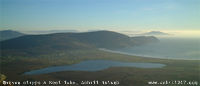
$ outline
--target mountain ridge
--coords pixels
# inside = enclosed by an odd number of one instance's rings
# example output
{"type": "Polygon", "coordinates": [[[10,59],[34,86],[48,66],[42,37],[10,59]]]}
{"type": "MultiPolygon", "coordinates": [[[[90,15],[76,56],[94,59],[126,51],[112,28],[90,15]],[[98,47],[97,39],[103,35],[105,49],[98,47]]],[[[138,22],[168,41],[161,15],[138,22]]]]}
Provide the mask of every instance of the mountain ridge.
{"type": "Polygon", "coordinates": [[[17,54],[20,53],[22,54],[25,53],[25,55],[36,55],[52,53],[56,51],[67,51],[77,49],[90,49],[103,48],[114,49],[119,48],[130,47],[141,43],[142,42],[151,42],[149,41],[144,41],[138,40],[139,39],[143,39],[145,40],[150,38],[144,37],[139,37],[137,40],[136,38],[134,40],[134,37],[130,37],[126,35],[120,33],[109,31],[94,31],[96,32],[92,32],[74,33],[57,33],[53,34],[37,35],[27,35],[12,39],[0,42],[1,44],[2,55],[9,55],[17,52],[17,54]],[[138,41],[139,42],[134,42],[134,41],[138,41]]]}
{"type": "Polygon", "coordinates": [[[2,30],[4,31],[0,31],[0,41],[6,40],[19,37],[25,35],[25,34],[17,31],[9,30],[2,30]]]}
{"type": "Polygon", "coordinates": [[[159,31],[152,31],[150,32],[144,33],[141,35],[170,35],[170,34],[159,31]]]}

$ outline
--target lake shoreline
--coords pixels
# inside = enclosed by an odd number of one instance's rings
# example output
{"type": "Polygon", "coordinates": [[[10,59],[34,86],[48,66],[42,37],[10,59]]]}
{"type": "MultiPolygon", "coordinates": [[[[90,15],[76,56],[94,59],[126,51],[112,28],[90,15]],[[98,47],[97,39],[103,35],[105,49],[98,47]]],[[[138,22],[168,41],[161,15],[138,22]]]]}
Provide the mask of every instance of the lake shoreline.
{"type": "Polygon", "coordinates": [[[92,71],[90,72],[100,71],[113,67],[128,67],[145,68],[162,68],[166,66],[165,64],[158,63],[142,62],[127,62],[119,61],[103,60],[89,60],[85,61],[81,61],[80,63],[70,65],[56,66],[52,66],[36,70],[32,70],[28,72],[26,72],[22,75],[37,75],[49,73],[65,71],[92,71]],[[91,65],[92,64],[94,65],[91,65]]]}

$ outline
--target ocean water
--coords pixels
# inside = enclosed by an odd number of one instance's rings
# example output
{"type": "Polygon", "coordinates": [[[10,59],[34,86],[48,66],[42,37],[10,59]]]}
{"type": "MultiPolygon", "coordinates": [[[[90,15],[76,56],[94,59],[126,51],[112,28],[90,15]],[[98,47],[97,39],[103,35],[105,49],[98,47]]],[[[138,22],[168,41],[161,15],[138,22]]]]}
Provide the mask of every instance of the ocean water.
{"type": "Polygon", "coordinates": [[[200,37],[199,39],[197,38],[159,38],[160,42],[156,43],[147,44],[145,45],[137,46],[126,48],[114,50],[115,51],[121,53],[123,53],[131,55],[143,56],[157,58],[174,59],[179,59],[196,60],[200,60],[200,37]]]}

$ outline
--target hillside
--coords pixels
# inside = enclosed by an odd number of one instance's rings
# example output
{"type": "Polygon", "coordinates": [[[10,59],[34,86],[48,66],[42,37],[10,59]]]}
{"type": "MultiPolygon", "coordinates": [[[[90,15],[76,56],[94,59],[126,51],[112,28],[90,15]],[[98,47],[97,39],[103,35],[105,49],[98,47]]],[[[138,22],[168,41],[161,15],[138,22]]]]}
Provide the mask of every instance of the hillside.
{"type": "Polygon", "coordinates": [[[0,43],[1,45],[2,54],[3,56],[6,55],[22,56],[26,55],[31,56],[43,54],[47,54],[56,52],[57,51],[64,51],[76,49],[80,49],[85,48],[83,49],[91,48],[91,46],[90,45],[79,42],[78,41],[67,36],[69,34],[51,34],[49,35],[28,35],[20,37],[13,39],[3,41],[0,43]]]}
{"type": "Polygon", "coordinates": [[[84,43],[85,43],[95,46],[99,48],[119,48],[132,46],[132,42],[130,38],[131,37],[126,36],[126,35],[115,32],[109,31],[97,31],[93,32],[79,33],[77,33],[69,34],[69,37],[76,39],[84,43]]]}
{"type": "Polygon", "coordinates": [[[135,45],[141,45],[151,43],[159,42],[159,39],[155,38],[157,37],[151,36],[137,36],[135,37],[131,37],[131,39],[135,45]]]}
{"type": "Polygon", "coordinates": [[[25,34],[15,31],[9,30],[2,30],[4,31],[0,31],[0,41],[1,41],[5,40],[19,37],[25,35],[25,34]]]}
{"type": "Polygon", "coordinates": [[[121,48],[133,46],[137,44],[143,43],[146,42],[146,43],[150,42],[155,41],[155,38],[153,37],[139,37],[133,38],[135,37],[129,37],[125,35],[119,33],[108,31],[98,31],[94,32],[76,33],[61,33],[42,35],[27,35],[23,36],[13,39],[7,40],[0,42],[2,46],[1,45],[2,55],[27,55],[33,56],[36,55],[47,54],[55,52],[64,51],[68,51],[76,49],[86,49],[105,48],[112,49],[117,48],[121,48]]]}

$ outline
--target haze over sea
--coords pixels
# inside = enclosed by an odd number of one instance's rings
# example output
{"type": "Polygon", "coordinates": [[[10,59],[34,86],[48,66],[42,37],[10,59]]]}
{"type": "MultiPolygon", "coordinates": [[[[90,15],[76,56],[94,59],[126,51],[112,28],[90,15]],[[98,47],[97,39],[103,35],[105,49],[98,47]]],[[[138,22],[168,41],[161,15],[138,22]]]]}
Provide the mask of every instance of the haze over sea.
{"type": "MultiPolygon", "coordinates": [[[[157,58],[174,59],[179,59],[196,60],[200,60],[200,39],[196,38],[159,38],[160,42],[137,46],[126,48],[114,50],[116,51],[120,51],[117,53],[122,53],[132,55],[142,56],[149,57],[157,58]]],[[[112,50],[111,52],[113,52],[112,50]]]]}

